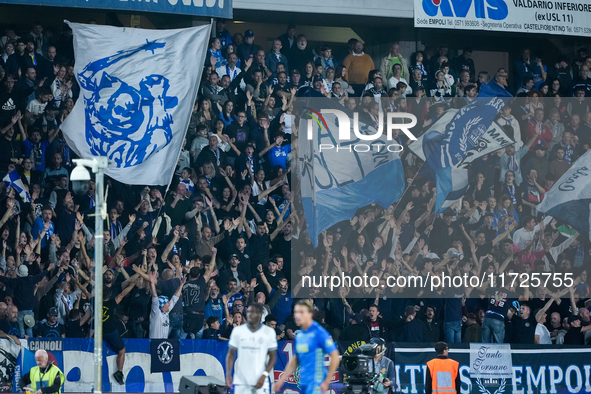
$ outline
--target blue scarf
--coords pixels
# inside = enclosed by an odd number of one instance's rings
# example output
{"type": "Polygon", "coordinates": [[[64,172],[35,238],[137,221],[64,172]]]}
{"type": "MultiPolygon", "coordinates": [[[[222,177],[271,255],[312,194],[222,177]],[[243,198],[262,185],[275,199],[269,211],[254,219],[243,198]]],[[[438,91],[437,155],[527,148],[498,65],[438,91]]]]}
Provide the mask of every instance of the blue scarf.
{"type": "Polygon", "coordinates": [[[568,163],[568,164],[572,164],[572,156],[573,150],[570,145],[565,145],[561,142],[562,146],[563,145],[565,152],[564,157],[564,161],[568,163]]]}
{"type": "Polygon", "coordinates": [[[110,223],[110,230],[111,238],[113,239],[117,237],[120,232],[121,234],[122,228],[122,227],[119,221],[116,221],[114,224],[111,220],[110,223]]]}
{"type": "Polygon", "coordinates": [[[516,191],[515,185],[512,185],[512,187],[509,187],[509,185],[506,185],[506,189],[507,189],[510,196],[512,200],[513,205],[516,205],[517,203],[517,201],[515,195],[515,189],[516,191]]]}
{"type": "Polygon", "coordinates": [[[231,71],[228,65],[226,65],[226,73],[229,77],[230,76],[231,81],[232,81],[236,78],[237,74],[237,72],[236,65],[233,72],[231,71]]]}

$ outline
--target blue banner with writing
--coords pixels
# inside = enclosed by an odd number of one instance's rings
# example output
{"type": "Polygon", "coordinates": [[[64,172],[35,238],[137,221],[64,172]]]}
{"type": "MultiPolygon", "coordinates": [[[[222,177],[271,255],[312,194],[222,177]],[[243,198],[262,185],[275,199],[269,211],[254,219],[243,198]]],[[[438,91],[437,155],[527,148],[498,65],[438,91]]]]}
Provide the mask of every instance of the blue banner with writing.
{"type": "Polygon", "coordinates": [[[232,0],[148,0],[144,1],[128,0],[3,0],[2,3],[49,6],[101,9],[126,11],[177,14],[223,18],[232,18],[232,0]]]}
{"type": "MultiPolygon", "coordinates": [[[[490,345],[471,346],[464,343],[450,346],[449,356],[460,363],[459,374],[462,394],[554,393],[559,394],[591,393],[591,361],[588,347],[545,345],[528,346],[511,345],[511,378],[490,379],[471,376],[471,352],[477,352],[490,345]]],[[[125,384],[121,387],[111,377],[116,368],[116,354],[104,343],[103,370],[103,392],[153,393],[171,393],[177,391],[182,376],[212,376],[225,381],[224,367],[228,341],[202,340],[180,340],[180,370],[151,374],[151,359],[149,339],[130,339],[124,341],[126,348],[126,357],[124,366],[125,384]]],[[[92,392],[94,367],[93,340],[85,339],[41,340],[36,337],[18,359],[17,370],[25,374],[35,365],[34,350],[47,349],[50,359],[65,373],[66,380],[62,393],[92,392]]],[[[388,343],[386,355],[395,362],[395,381],[399,392],[410,394],[424,394],[426,362],[435,357],[434,344],[422,343],[408,344],[388,343]]],[[[277,361],[271,377],[278,380],[293,355],[293,343],[289,341],[278,342],[277,361]]],[[[288,379],[282,391],[291,394],[299,394],[299,372],[298,368],[288,379]]],[[[351,354],[362,342],[338,342],[339,352],[343,355],[351,354]]],[[[345,386],[337,369],[330,388],[337,394],[343,393],[345,386]]],[[[18,387],[14,385],[12,392],[19,392],[18,387]]]]}

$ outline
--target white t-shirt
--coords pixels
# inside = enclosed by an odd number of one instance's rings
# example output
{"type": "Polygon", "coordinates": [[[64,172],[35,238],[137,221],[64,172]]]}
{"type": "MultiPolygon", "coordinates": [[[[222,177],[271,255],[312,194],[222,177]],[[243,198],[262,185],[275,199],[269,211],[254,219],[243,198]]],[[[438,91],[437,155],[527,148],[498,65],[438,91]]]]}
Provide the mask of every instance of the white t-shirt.
{"type": "Polygon", "coordinates": [[[250,330],[248,324],[244,324],[233,329],[229,341],[229,347],[237,350],[237,358],[234,369],[234,376],[233,380],[235,385],[242,385],[255,386],[258,380],[265,370],[268,358],[268,352],[277,349],[277,344],[275,331],[269,327],[263,324],[254,332],[250,330]]]}
{"type": "Polygon", "coordinates": [[[46,106],[47,106],[47,103],[40,103],[37,99],[33,99],[35,100],[30,101],[25,109],[33,115],[36,116],[42,115],[46,106]]]}
{"type": "MultiPolygon", "coordinates": [[[[252,186],[252,193],[255,197],[262,193],[267,189],[270,187],[270,181],[264,181],[266,188],[265,190],[262,190],[259,186],[257,182],[255,181],[252,186]]],[[[265,205],[268,199],[269,198],[265,197],[258,202],[259,205],[265,205]]]]}
{"type": "Polygon", "coordinates": [[[388,79],[388,89],[396,88],[396,87],[399,82],[403,82],[407,85],[406,94],[411,94],[408,92],[412,92],[412,88],[411,90],[409,83],[405,80],[407,79],[400,77],[402,78],[398,79],[393,76],[392,77],[388,79]]]}
{"type": "MultiPolygon", "coordinates": [[[[152,301],[150,317],[149,335],[150,339],[164,339],[168,338],[169,332],[169,313],[165,313],[160,310],[158,297],[152,297],[152,301]]],[[[174,294],[170,301],[169,311],[172,310],[175,305],[180,298],[174,294]]]]}
{"type": "Polygon", "coordinates": [[[552,344],[552,343],[549,331],[543,324],[538,323],[536,327],[535,334],[539,336],[539,344],[552,344]]]}
{"type": "MultiPolygon", "coordinates": [[[[514,233],[512,239],[513,239],[513,243],[519,247],[519,249],[523,249],[527,243],[532,241],[535,235],[540,229],[540,225],[538,223],[532,231],[526,231],[525,228],[521,228],[514,233]]],[[[547,225],[552,220],[552,216],[547,216],[544,220],[544,224],[547,225]]]]}

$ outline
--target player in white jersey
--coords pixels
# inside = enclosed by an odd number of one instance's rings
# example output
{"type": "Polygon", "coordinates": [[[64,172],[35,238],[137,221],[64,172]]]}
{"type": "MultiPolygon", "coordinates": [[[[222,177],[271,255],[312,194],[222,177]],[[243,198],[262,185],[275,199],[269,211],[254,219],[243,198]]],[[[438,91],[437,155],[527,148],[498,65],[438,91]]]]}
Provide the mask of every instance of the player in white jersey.
{"type": "Polygon", "coordinates": [[[229,389],[234,383],[234,394],[266,394],[270,393],[269,374],[275,365],[277,347],[276,334],[274,330],[261,323],[263,308],[262,304],[254,303],[247,308],[247,323],[233,329],[229,341],[229,348],[226,360],[226,383],[229,389]],[[235,365],[233,379],[232,370],[235,365]],[[236,352],[238,357],[235,364],[236,352]]]}

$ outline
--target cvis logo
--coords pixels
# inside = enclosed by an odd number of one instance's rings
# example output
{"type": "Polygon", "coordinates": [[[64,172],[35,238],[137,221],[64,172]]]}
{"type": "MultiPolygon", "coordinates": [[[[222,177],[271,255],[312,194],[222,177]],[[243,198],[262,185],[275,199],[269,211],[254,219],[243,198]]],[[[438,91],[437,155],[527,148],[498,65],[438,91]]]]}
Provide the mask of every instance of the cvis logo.
{"type": "Polygon", "coordinates": [[[474,11],[476,18],[496,20],[504,20],[508,15],[508,7],[504,0],[422,0],[422,7],[425,13],[432,17],[436,17],[440,9],[442,17],[452,17],[465,18],[474,4],[474,11]]]}

